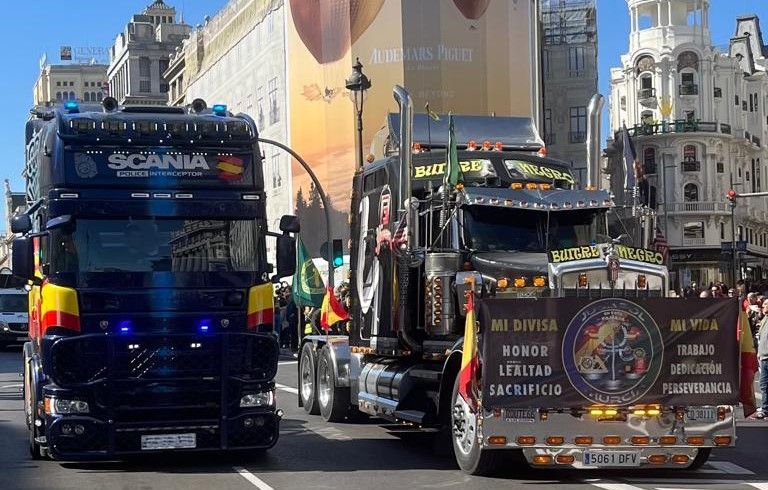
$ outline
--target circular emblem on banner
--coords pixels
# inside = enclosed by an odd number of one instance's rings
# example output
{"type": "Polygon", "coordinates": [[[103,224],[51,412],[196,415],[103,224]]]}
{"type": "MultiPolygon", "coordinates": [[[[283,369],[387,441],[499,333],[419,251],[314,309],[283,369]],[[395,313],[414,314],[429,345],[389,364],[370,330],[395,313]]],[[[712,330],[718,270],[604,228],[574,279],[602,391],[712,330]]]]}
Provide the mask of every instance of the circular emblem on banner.
{"type": "Polygon", "coordinates": [[[622,405],[636,402],[648,392],[657,380],[663,363],[663,340],[658,326],[650,314],[639,305],[625,299],[613,298],[596,301],[580,310],[568,324],[563,341],[563,364],[570,383],[584,397],[594,404],[622,405]]]}

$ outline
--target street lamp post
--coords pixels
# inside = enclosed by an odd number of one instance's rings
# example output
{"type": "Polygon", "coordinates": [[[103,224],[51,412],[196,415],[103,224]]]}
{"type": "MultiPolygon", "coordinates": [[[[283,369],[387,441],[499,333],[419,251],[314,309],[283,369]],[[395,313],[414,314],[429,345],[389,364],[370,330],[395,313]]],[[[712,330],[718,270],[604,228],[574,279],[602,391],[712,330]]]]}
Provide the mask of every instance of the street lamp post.
{"type": "Polygon", "coordinates": [[[364,105],[365,93],[372,86],[371,82],[362,70],[363,66],[358,57],[353,67],[352,73],[345,82],[346,89],[350,91],[355,106],[357,119],[357,132],[358,168],[362,168],[364,162],[363,151],[363,125],[362,118],[364,105]]]}
{"type": "Polygon", "coordinates": [[[258,138],[258,142],[274,146],[279,148],[290,154],[303,168],[309,175],[321,200],[324,209],[324,213],[326,224],[326,232],[328,244],[327,260],[328,262],[328,287],[333,289],[334,285],[334,275],[333,250],[331,246],[332,238],[331,230],[330,209],[329,202],[320,182],[312,169],[306,161],[297,153],[289,147],[279,142],[270,139],[258,138]]]}

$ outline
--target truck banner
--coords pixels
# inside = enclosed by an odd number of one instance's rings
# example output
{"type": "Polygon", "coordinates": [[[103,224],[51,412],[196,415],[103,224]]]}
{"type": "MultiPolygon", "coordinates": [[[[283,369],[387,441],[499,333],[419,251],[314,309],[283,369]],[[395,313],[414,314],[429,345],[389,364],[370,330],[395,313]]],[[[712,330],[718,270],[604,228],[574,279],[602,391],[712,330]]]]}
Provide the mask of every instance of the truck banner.
{"type": "Polygon", "coordinates": [[[250,155],[185,150],[181,151],[164,149],[140,149],[132,148],[124,150],[115,149],[108,151],[75,151],[67,155],[65,169],[67,182],[71,184],[101,184],[158,187],[190,188],[195,187],[253,185],[253,172],[250,155]]]}
{"type": "Polygon", "coordinates": [[[606,405],[662,404],[668,406],[714,405],[733,405],[739,402],[739,346],[737,335],[738,302],[733,299],[716,300],[649,298],[607,298],[590,301],[579,298],[548,298],[544,299],[487,299],[480,302],[480,335],[483,358],[483,403],[484,407],[523,408],[565,408],[606,405]]]}

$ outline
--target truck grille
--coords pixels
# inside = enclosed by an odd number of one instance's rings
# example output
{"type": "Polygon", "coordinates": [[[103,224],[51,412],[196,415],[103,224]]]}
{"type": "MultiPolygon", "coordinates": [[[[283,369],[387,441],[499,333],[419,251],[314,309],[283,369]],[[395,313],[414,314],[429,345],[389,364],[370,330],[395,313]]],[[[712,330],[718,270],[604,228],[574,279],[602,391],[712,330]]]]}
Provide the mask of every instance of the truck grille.
{"type": "Polygon", "coordinates": [[[663,297],[661,290],[648,290],[626,289],[584,289],[566,288],[562,290],[562,297],[574,297],[594,299],[603,298],[624,298],[628,299],[637,298],[656,298],[663,297]]]}

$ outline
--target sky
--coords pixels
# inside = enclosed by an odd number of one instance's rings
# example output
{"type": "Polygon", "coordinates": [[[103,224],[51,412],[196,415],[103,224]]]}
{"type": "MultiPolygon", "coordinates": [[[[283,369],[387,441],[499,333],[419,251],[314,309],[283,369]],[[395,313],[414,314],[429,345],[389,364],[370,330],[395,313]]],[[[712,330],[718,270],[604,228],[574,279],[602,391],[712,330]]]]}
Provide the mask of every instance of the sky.
{"type": "MultiPolygon", "coordinates": [[[[32,88],[39,73],[39,59],[46,52],[50,61],[57,62],[60,46],[85,47],[110,47],[133,13],[140,12],[153,0],[28,0],[6,4],[6,9],[13,5],[11,12],[7,13],[0,34],[0,46],[4,46],[4,76],[0,76],[0,92],[4,97],[5,116],[0,118],[0,180],[8,177],[14,190],[22,191],[24,187],[21,175],[24,157],[24,127],[32,101],[32,88]]],[[[605,95],[609,93],[608,74],[611,67],[620,65],[620,56],[628,51],[629,18],[626,0],[597,0],[598,12],[598,38],[600,91],[605,95]]],[[[764,33],[768,37],[768,0],[712,0],[711,13],[713,45],[725,45],[734,32],[736,16],[756,12],[764,21],[764,33]]],[[[175,6],[186,22],[194,26],[202,22],[205,15],[212,15],[226,4],[226,0],[165,0],[170,5],[175,6]]]]}

